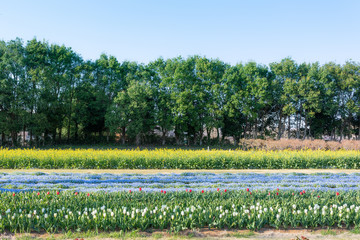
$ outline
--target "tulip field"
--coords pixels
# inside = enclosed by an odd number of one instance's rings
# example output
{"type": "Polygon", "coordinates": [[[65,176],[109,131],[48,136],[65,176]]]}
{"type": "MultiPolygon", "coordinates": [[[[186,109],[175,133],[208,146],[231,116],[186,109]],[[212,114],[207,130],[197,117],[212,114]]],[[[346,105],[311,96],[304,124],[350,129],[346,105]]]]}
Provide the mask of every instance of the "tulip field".
{"type": "Polygon", "coordinates": [[[311,168],[324,169],[360,169],[360,150],[340,150],[336,151],[324,150],[301,150],[297,151],[287,150],[276,151],[254,150],[245,151],[237,150],[194,150],[172,149],[140,150],[130,150],[108,149],[104,150],[84,149],[51,149],[47,150],[31,149],[10,149],[0,148],[0,168],[7,169],[26,169],[31,168],[54,169],[287,169],[307,169],[311,168]]]}
{"type": "Polygon", "coordinates": [[[88,193],[83,192],[57,191],[26,192],[18,193],[4,192],[0,194],[1,199],[0,206],[0,231],[22,232],[41,231],[54,232],[74,230],[81,231],[96,230],[100,231],[166,229],[176,232],[187,229],[202,228],[229,228],[258,230],[264,227],[285,228],[301,227],[305,228],[324,227],[338,227],[342,228],[359,227],[360,221],[360,191],[337,192],[276,190],[269,191],[265,190],[259,191],[248,189],[233,191],[222,189],[213,192],[203,191],[192,191],[170,192],[163,191],[148,193],[139,188],[135,191],[108,193],[104,192],[88,193]]]}
{"type": "Polygon", "coordinates": [[[190,150],[172,150],[168,149],[146,150],[120,150],[114,149],[104,150],[82,149],[48,150],[26,149],[0,149],[0,168],[8,170],[0,171],[0,233],[39,232],[53,233],[99,231],[111,232],[116,231],[148,231],[154,229],[179,233],[184,230],[203,229],[247,229],[254,231],[265,228],[280,229],[298,229],[329,228],[360,229],[360,172],[341,173],[342,169],[359,169],[360,151],[352,150],[327,151],[323,150],[278,151],[190,150]],[[208,172],[184,170],[176,173],[170,169],[281,169],[282,168],[304,168],[333,169],[326,172],[318,171],[317,173],[281,172],[274,170],[270,173],[232,172],[208,172]],[[105,172],[90,173],[69,171],[76,168],[81,169],[154,169],[154,172],[143,174],[130,172],[116,173],[112,170],[105,172]],[[8,169],[34,169],[31,171],[8,169]],[[63,170],[43,170],[39,169],[65,169],[63,170]]]}

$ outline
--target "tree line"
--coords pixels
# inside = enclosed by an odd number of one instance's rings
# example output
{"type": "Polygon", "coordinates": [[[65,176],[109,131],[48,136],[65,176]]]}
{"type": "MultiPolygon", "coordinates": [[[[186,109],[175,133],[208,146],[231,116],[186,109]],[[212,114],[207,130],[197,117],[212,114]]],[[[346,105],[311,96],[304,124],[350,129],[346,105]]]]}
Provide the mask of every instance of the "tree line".
{"type": "Polygon", "coordinates": [[[294,138],[301,139],[326,137],[337,140],[359,138],[360,130],[360,63],[349,61],[342,65],[331,62],[321,65],[317,62],[313,63],[298,63],[288,57],[268,66],[252,62],[230,65],[218,59],[209,59],[201,56],[179,57],[168,59],[159,58],[147,64],[125,61],[120,63],[114,56],[103,54],[95,61],[85,60],[77,53],[68,47],[34,39],[24,43],[21,39],[0,42],[0,121],[1,145],[8,146],[53,144],[58,143],[81,143],[118,141],[122,143],[151,144],[180,144],[195,145],[224,143],[231,138],[235,144],[242,138],[294,138]]]}

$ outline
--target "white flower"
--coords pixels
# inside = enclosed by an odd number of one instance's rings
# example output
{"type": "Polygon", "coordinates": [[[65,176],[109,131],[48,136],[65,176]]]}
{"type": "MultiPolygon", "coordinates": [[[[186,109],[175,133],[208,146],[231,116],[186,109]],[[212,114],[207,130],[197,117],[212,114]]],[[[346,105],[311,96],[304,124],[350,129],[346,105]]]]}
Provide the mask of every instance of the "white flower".
{"type": "Polygon", "coordinates": [[[103,217],[106,217],[106,213],[103,213],[103,217]]]}
{"type": "Polygon", "coordinates": [[[189,214],[189,218],[191,219],[192,218],[192,214],[189,214]]]}
{"type": "Polygon", "coordinates": [[[48,214],[46,214],[45,213],[44,218],[48,218],[48,214]]]}
{"type": "Polygon", "coordinates": [[[56,218],[57,217],[57,213],[54,213],[54,217],[56,218]]]}
{"type": "Polygon", "coordinates": [[[159,219],[162,219],[162,215],[161,216],[160,214],[159,219]]]}
{"type": "Polygon", "coordinates": [[[68,219],[68,215],[65,215],[65,219],[68,219]]]}
{"type": "Polygon", "coordinates": [[[293,209],[296,209],[296,205],[294,204],[292,205],[293,209]]]}
{"type": "Polygon", "coordinates": [[[184,216],[184,211],[181,211],[181,215],[184,216]]]}
{"type": "Polygon", "coordinates": [[[280,217],[279,213],[278,215],[277,213],[276,218],[279,219],[280,217]]]}
{"type": "Polygon", "coordinates": [[[7,209],[6,214],[10,213],[12,211],[9,209],[7,209]]]}
{"type": "Polygon", "coordinates": [[[111,211],[111,217],[115,216],[114,215],[113,211],[112,213],[111,211]]]}
{"type": "Polygon", "coordinates": [[[27,217],[30,218],[31,218],[31,214],[28,214],[27,217]]]}

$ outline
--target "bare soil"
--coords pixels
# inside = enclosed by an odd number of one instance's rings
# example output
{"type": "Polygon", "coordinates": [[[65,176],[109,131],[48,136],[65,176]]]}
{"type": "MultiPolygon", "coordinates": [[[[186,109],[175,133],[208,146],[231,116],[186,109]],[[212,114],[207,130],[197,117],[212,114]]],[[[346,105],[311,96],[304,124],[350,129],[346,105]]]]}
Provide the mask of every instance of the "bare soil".
{"type": "Polygon", "coordinates": [[[183,231],[177,234],[173,234],[163,231],[141,232],[136,232],[136,234],[131,234],[124,237],[111,238],[103,234],[97,236],[82,238],[80,232],[77,237],[66,238],[66,236],[62,234],[32,233],[34,234],[9,234],[9,233],[0,235],[0,239],[68,239],[101,239],[105,240],[120,239],[225,239],[244,239],[253,240],[257,239],[282,240],[311,240],[315,239],[338,240],[342,239],[346,240],[355,239],[360,239],[360,234],[356,234],[350,231],[338,229],[332,230],[316,229],[318,230],[300,229],[282,230],[266,229],[256,232],[251,232],[248,230],[216,230],[203,229],[195,231],[189,230],[183,231]]]}

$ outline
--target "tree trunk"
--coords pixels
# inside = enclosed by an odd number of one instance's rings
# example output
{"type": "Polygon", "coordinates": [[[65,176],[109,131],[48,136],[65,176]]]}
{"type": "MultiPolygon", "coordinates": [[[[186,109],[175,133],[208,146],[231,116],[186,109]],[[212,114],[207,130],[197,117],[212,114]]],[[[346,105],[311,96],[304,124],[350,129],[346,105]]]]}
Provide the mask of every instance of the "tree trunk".
{"type": "Polygon", "coordinates": [[[4,145],[5,141],[5,134],[3,131],[1,134],[1,145],[4,145]]]}
{"type": "Polygon", "coordinates": [[[261,126],[261,135],[264,139],[265,138],[264,134],[265,120],[264,121],[265,117],[264,118],[265,114],[262,115],[261,126]]]}
{"type": "Polygon", "coordinates": [[[217,143],[220,144],[221,143],[220,140],[221,142],[220,137],[220,129],[218,128],[216,128],[217,132],[217,143]]]}
{"type": "Polygon", "coordinates": [[[62,135],[62,126],[60,126],[58,135],[59,139],[58,140],[61,145],[62,135]]]}
{"type": "Polygon", "coordinates": [[[138,133],[136,136],[136,144],[138,147],[141,143],[141,133],[138,133]]]}
{"type": "Polygon", "coordinates": [[[12,148],[13,147],[16,145],[17,139],[17,133],[15,131],[11,131],[11,136],[12,142],[11,140],[12,144],[12,148]]]}
{"type": "Polygon", "coordinates": [[[258,119],[256,118],[254,125],[254,129],[255,127],[254,132],[253,138],[256,139],[257,139],[257,134],[258,128],[257,123],[258,125],[258,119]]]}
{"type": "Polygon", "coordinates": [[[299,139],[300,139],[300,122],[301,118],[300,114],[297,113],[296,116],[297,120],[296,127],[296,138],[299,139]]]}
{"type": "Polygon", "coordinates": [[[24,147],[26,144],[26,133],[25,132],[26,128],[24,124],[23,127],[23,143],[22,143],[24,147]]]}
{"type": "Polygon", "coordinates": [[[125,144],[126,138],[125,136],[126,132],[126,128],[124,127],[122,127],[122,132],[121,136],[122,144],[125,144]]]}
{"type": "Polygon", "coordinates": [[[163,130],[162,133],[162,145],[164,146],[166,143],[166,135],[167,131],[165,130],[163,130]]]}
{"type": "Polygon", "coordinates": [[[307,138],[307,120],[306,111],[305,114],[305,120],[304,133],[303,140],[307,138]]]}
{"type": "Polygon", "coordinates": [[[279,116],[278,131],[278,135],[277,139],[280,140],[282,135],[282,113],[281,111],[279,116]]]}
{"type": "Polygon", "coordinates": [[[291,124],[290,119],[290,114],[288,117],[288,139],[292,138],[291,137],[291,133],[290,130],[291,132],[290,122],[291,124]]]}
{"type": "Polygon", "coordinates": [[[78,123],[79,122],[75,121],[75,141],[78,141],[78,123]]]}

